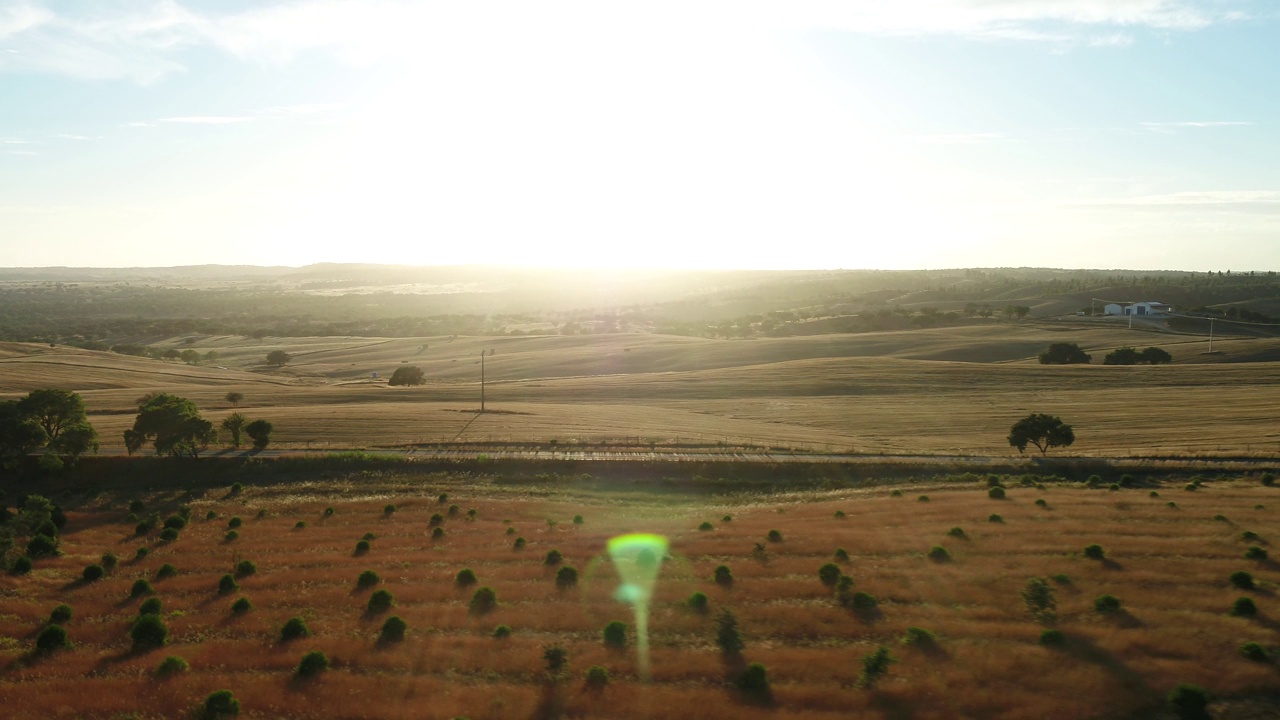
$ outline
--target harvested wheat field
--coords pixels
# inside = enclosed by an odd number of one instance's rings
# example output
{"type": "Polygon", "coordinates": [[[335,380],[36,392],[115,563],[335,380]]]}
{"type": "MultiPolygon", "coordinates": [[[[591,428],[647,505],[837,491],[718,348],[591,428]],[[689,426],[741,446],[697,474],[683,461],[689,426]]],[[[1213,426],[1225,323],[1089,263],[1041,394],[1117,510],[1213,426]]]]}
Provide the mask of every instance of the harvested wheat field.
{"type": "Polygon", "coordinates": [[[366,474],[324,482],[98,496],[68,509],[59,557],[40,560],[28,575],[2,577],[0,705],[13,718],[186,718],[215,690],[232,690],[246,718],[492,718],[569,717],[658,718],[1119,718],[1159,716],[1165,695],[1178,683],[1194,682],[1238,703],[1280,686],[1275,664],[1242,656],[1240,645],[1254,641],[1273,657],[1280,651],[1280,570],[1248,546],[1270,549],[1280,537],[1280,491],[1241,479],[1111,490],[1064,483],[1035,487],[1004,477],[1008,497],[994,500],[979,480],[821,493],[696,496],[627,490],[566,490],[494,477],[366,474]],[[671,540],[651,611],[652,681],[642,682],[638,674],[632,611],[613,597],[619,580],[603,551],[609,537],[628,532],[659,532],[671,540]],[[129,629],[148,598],[159,598],[168,636],[163,648],[133,649],[129,629]],[[34,652],[36,637],[60,602],[74,609],[65,627],[73,648],[34,652]],[[171,517],[187,504],[190,519],[175,541],[160,541],[158,528],[138,536],[128,514],[133,500],[139,519],[171,517]],[[1032,578],[1045,578],[1057,610],[1034,617],[1021,595],[1032,578]],[[744,645],[741,655],[725,655],[717,644],[718,621],[725,610],[735,615],[744,645]],[[748,663],[764,664],[770,690],[743,691],[734,684],[748,663]],[[895,660],[880,677],[865,677],[863,660],[883,646],[895,660]],[[121,560],[103,579],[86,583],[81,572],[110,551],[121,560]],[[296,674],[302,656],[323,651],[331,666],[309,678],[296,674]],[[601,632],[613,620],[627,623],[626,648],[606,647],[601,632]],[[543,653],[554,644],[567,651],[567,668],[554,680],[543,653]],[[379,639],[385,620],[395,614],[408,625],[403,641],[379,639]],[[479,586],[496,591],[496,605],[486,612],[468,608],[479,586]],[[190,669],[162,676],[156,670],[168,655],[184,658],[190,669]],[[311,634],[282,641],[282,628],[296,616],[311,634]],[[370,597],[381,589],[394,596],[390,610],[369,610],[370,597]],[[588,686],[583,675],[597,664],[608,671],[607,684],[588,686]],[[1256,615],[1231,614],[1240,596],[1254,600],[1256,615]],[[575,567],[578,582],[558,588],[559,569],[575,567]],[[1094,601],[1105,594],[1119,599],[1119,608],[1096,610],[1094,601]],[[1040,643],[1045,628],[1062,631],[1062,645],[1040,643]],[[1251,590],[1231,585],[1238,571],[1252,573],[1251,590]],[[713,580],[720,565],[730,568],[732,583],[713,580]],[[688,602],[699,591],[709,599],[702,612],[688,602]],[[356,580],[370,569],[378,578],[362,589],[356,580]],[[231,606],[246,597],[253,607],[237,615],[231,606]],[[1097,544],[1103,557],[1090,558],[1084,548],[1097,544]],[[564,555],[560,564],[547,564],[552,549],[564,555]],[[225,574],[239,587],[218,588],[225,574]],[[476,583],[457,578],[468,567],[476,583]]]}

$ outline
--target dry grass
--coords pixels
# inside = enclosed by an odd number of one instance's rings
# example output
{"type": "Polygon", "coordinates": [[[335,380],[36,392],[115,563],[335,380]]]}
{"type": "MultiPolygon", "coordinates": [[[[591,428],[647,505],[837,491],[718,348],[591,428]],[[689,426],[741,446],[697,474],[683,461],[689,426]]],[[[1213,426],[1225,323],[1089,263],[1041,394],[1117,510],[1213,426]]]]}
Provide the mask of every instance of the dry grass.
{"type": "Polygon", "coordinates": [[[555,494],[535,487],[491,485],[492,478],[407,477],[247,489],[240,497],[211,492],[148,498],[163,513],[185,498],[197,518],[172,545],[133,537],[124,498],[106,495],[70,512],[61,558],[40,562],[31,576],[0,578],[0,699],[8,717],[180,717],[214,689],[232,688],[244,705],[243,717],[536,717],[557,706],[576,716],[703,718],[771,717],[1060,718],[1123,716],[1150,710],[1176,682],[1197,682],[1223,694],[1247,694],[1276,687],[1276,670],[1238,657],[1240,642],[1280,645],[1276,568],[1242,559],[1241,530],[1254,530],[1267,542],[1280,537],[1275,509],[1255,510],[1255,503],[1280,506],[1273,489],[1215,481],[1195,494],[1171,488],[1150,499],[1146,490],[1012,489],[1008,501],[989,501],[983,489],[928,488],[929,504],[879,491],[696,500],[629,493],[555,494]],[[666,533],[673,544],[652,612],[653,683],[639,682],[633,654],[605,649],[599,631],[610,620],[631,621],[629,608],[611,599],[617,577],[601,553],[608,536],[639,530],[666,533]],[[768,666],[777,704],[768,710],[745,704],[723,685],[726,669],[714,645],[714,617],[721,607],[734,610],[747,640],[746,659],[768,666]],[[139,656],[130,654],[127,629],[140,601],[127,598],[137,577],[150,577],[165,605],[171,646],[139,656]],[[1051,651],[1036,644],[1040,628],[1022,608],[1018,593],[1029,577],[1069,574],[1071,584],[1055,586],[1067,648],[1051,651]],[[378,571],[410,628],[407,641],[389,649],[375,642],[382,617],[368,617],[355,577],[366,568],[378,571]],[[880,600],[879,614],[861,617],[839,607],[815,574],[838,546],[851,553],[843,571],[880,600]],[[76,649],[42,659],[26,655],[50,609],[62,601],[76,609],[68,628],[76,649]],[[500,606],[482,618],[467,614],[470,591],[456,588],[452,578],[464,566],[497,590],[500,606]],[[877,690],[856,689],[860,658],[882,643],[900,660],[877,690]],[[541,648],[555,641],[569,649],[574,679],[551,691],[542,680],[541,648]],[[427,523],[442,489],[463,509],[478,508],[478,520],[448,519],[444,540],[430,540],[427,523]],[[300,656],[312,648],[328,653],[335,669],[304,687],[290,679],[300,656]],[[578,589],[558,590],[542,556],[555,547],[583,574],[578,589]],[[89,586],[76,582],[82,568],[110,549],[125,559],[111,577],[89,586]],[[259,566],[235,594],[218,595],[216,581],[242,558],[259,566]],[[897,644],[910,625],[932,629],[942,639],[934,652],[897,644]],[[161,658],[172,653],[190,660],[191,673],[164,681],[150,675],[161,658]],[[293,615],[305,617],[315,636],[281,646],[278,629],[293,615]],[[593,663],[608,667],[614,681],[600,694],[585,689],[580,674],[593,663]],[[1263,614],[1255,620],[1229,617],[1230,602],[1243,593],[1255,597],[1263,614]],[[1237,569],[1250,569],[1263,585],[1252,593],[1232,589],[1225,578],[1237,569]],[[1098,617],[1091,600],[1104,592],[1122,598],[1125,614],[1098,617]],[[693,614],[682,603],[695,590],[711,596],[711,614],[693,614]],[[737,581],[727,590],[710,582],[713,568],[729,564],[737,581]],[[238,541],[221,538],[230,515],[245,518],[238,541]],[[952,551],[951,563],[932,563],[924,554],[935,543],[952,551]],[[228,607],[241,594],[253,600],[254,611],[234,618],[228,607]],[[1107,563],[1085,559],[1079,552],[1093,542],[1107,549],[1107,563]],[[366,532],[377,533],[371,552],[357,558],[353,545],[366,532]],[[504,520],[529,542],[524,551],[513,551],[504,520]],[[156,581],[155,570],[166,561],[180,569],[178,577],[156,581]],[[489,637],[498,623],[515,629],[506,642],[489,637]],[[129,559],[140,544],[153,549],[143,562],[129,559]],[[764,541],[771,528],[783,533],[781,544],[764,541]],[[967,540],[947,536],[952,526],[965,528],[967,540]],[[389,501],[400,507],[390,519],[381,510],[389,501]],[[695,530],[704,519],[716,525],[710,533],[695,530]],[[1005,524],[988,523],[990,512],[1002,513],[1005,524]]]}

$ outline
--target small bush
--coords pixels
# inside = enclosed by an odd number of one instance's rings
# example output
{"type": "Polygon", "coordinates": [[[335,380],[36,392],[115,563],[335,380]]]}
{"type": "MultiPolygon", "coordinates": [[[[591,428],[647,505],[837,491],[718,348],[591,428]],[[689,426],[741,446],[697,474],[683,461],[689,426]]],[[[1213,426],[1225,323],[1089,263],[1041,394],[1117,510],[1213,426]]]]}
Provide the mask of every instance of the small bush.
{"type": "Polygon", "coordinates": [[[236,482],[231,485],[230,490],[230,495],[238,495],[243,491],[243,486],[240,482],[236,482]]]}
{"type": "Polygon", "coordinates": [[[1213,518],[1214,521],[1221,522],[1229,522],[1228,518],[1224,515],[1220,514],[1216,514],[1213,518]]]}
{"type": "Polygon", "coordinates": [[[171,543],[176,541],[180,536],[180,531],[173,528],[165,528],[161,533],[159,537],[160,541],[166,543],[171,543]]]}
{"type": "Polygon", "coordinates": [[[513,543],[513,550],[522,550],[525,546],[526,542],[523,537],[517,537],[513,543]]]}
{"type": "Polygon", "coordinates": [[[100,563],[104,568],[105,570],[110,571],[117,567],[119,559],[114,553],[108,552],[101,557],[100,563]]]}
{"type": "Polygon", "coordinates": [[[603,666],[595,665],[588,669],[586,673],[585,680],[587,686],[593,688],[597,689],[605,687],[609,681],[609,673],[603,666]]]}
{"type": "Polygon", "coordinates": [[[728,514],[727,514],[722,517],[722,522],[731,522],[733,519],[732,515],[728,514]]]}
{"type": "Polygon", "coordinates": [[[85,582],[94,582],[101,579],[105,574],[105,570],[101,565],[95,564],[90,564],[83,569],[82,573],[82,577],[85,582]]]}
{"type": "Polygon", "coordinates": [[[707,595],[701,592],[695,592],[686,600],[687,604],[694,612],[705,613],[708,608],[708,599],[707,595]]]}
{"type": "Polygon", "coordinates": [[[698,530],[703,531],[710,531],[714,529],[714,525],[706,520],[699,525],[698,530]]]}
{"type": "Polygon", "coordinates": [[[392,504],[385,505],[383,510],[384,516],[390,516],[394,514],[397,510],[396,505],[392,504]]]}
{"type": "Polygon", "coordinates": [[[295,523],[294,528],[298,530],[305,529],[307,525],[306,521],[299,520],[295,523]]]}
{"type": "Polygon", "coordinates": [[[1113,492],[1118,491],[1122,488],[1119,483],[1113,483],[1108,486],[1108,490],[1113,492]]]}
{"type": "Polygon", "coordinates": [[[845,563],[849,562],[849,555],[847,551],[843,548],[837,548],[834,554],[834,558],[836,562],[845,563]]]}
{"type": "Polygon", "coordinates": [[[437,541],[443,539],[447,534],[443,527],[436,527],[432,529],[431,538],[433,541],[437,541]]]}
{"type": "Polygon", "coordinates": [[[501,640],[509,638],[512,632],[511,628],[505,624],[496,626],[492,634],[493,638],[501,640]]]}
{"type": "Polygon", "coordinates": [[[584,524],[584,520],[583,516],[579,514],[574,516],[572,522],[576,525],[580,525],[584,524]]]}
{"type": "Polygon", "coordinates": [[[958,527],[952,527],[947,533],[948,536],[959,538],[963,539],[967,537],[965,532],[962,528],[958,527]]]}
{"type": "Polygon", "coordinates": [[[1095,611],[1102,613],[1113,613],[1118,612],[1121,608],[1121,601],[1113,595],[1105,594],[1096,598],[1094,602],[1095,611]]]}
{"type": "Polygon", "coordinates": [[[1021,598],[1026,609],[1037,621],[1048,624],[1056,620],[1056,601],[1053,589],[1043,578],[1031,578],[1021,592],[1021,598]]]}
{"type": "Polygon", "coordinates": [[[242,520],[239,516],[235,516],[230,518],[227,525],[228,529],[234,529],[238,528],[242,526],[242,520]]]}
{"type": "Polygon", "coordinates": [[[239,597],[231,606],[231,612],[235,615],[243,615],[250,611],[253,607],[251,602],[245,597],[239,597]]]}
{"type": "Polygon", "coordinates": [[[296,670],[296,674],[300,677],[307,678],[314,677],[322,673],[328,669],[330,665],[329,659],[322,651],[310,651],[303,656],[296,670]]]}
{"type": "Polygon", "coordinates": [[[1265,506],[1262,504],[1255,504],[1254,509],[1257,510],[1264,510],[1265,506]]]}
{"type": "Polygon", "coordinates": [[[948,550],[942,546],[933,546],[928,553],[928,558],[936,562],[947,562],[951,560],[951,556],[948,550]]]}
{"type": "Polygon", "coordinates": [[[549,674],[553,676],[558,676],[568,664],[568,651],[559,645],[553,645],[544,648],[543,657],[549,674]]]}
{"type": "Polygon", "coordinates": [[[1245,571],[1239,571],[1232,573],[1229,577],[1229,581],[1231,585],[1241,589],[1255,589],[1255,582],[1253,576],[1249,573],[1245,571]]]}
{"type": "Polygon", "coordinates": [[[156,670],[156,674],[161,677],[167,677],[187,672],[190,668],[189,663],[183,658],[179,656],[167,656],[159,665],[156,670]]]}
{"type": "Polygon", "coordinates": [[[443,504],[447,502],[449,497],[447,493],[439,494],[437,499],[439,504],[443,504]]]}
{"type": "Polygon", "coordinates": [[[1153,490],[1149,492],[1149,497],[1153,498],[1157,498],[1160,496],[1158,491],[1153,490]]]}
{"type": "Polygon", "coordinates": [[[821,582],[828,587],[834,587],[842,573],[838,565],[831,563],[827,563],[820,567],[818,571],[818,575],[821,582]]]}
{"type": "Polygon", "coordinates": [[[40,631],[35,640],[35,648],[37,653],[47,653],[62,649],[69,649],[71,645],[65,628],[58,624],[49,624],[40,631]]]}
{"type": "Polygon", "coordinates": [[[204,707],[206,716],[209,720],[238,715],[240,708],[240,703],[230,690],[218,690],[207,696],[204,707]]]}
{"type": "Polygon", "coordinates": [[[381,578],[377,572],[372,570],[365,570],[358,576],[357,583],[357,588],[362,589],[372,588],[381,582],[381,578]]]}
{"type": "Polygon", "coordinates": [[[57,542],[54,538],[44,534],[35,534],[27,544],[26,555],[32,558],[50,557],[54,557],[60,554],[57,546],[57,542]]]}
{"type": "Polygon", "coordinates": [[[549,566],[556,565],[562,562],[563,556],[561,552],[557,549],[552,549],[545,555],[544,564],[549,566]]]}
{"type": "Polygon", "coordinates": [[[1058,584],[1063,585],[1071,585],[1071,580],[1067,574],[1059,573],[1052,576],[1053,581],[1058,584]]]}
{"type": "Polygon", "coordinates": [[[376,533],[368,532],[363,535],[361,539],[367,542],[371,542],[377,539],[376,533]]]}
{"type": "Polygon", "coordinates": [[[929,496],[925,495],[920,495],[917,499],[918,502],[929,502],[930,500],[929,496]]]}
{"type": "Polygon", "coordinates": [[[303,619],[296,616],[291,618],[282,626],[281,633],[281,642],[286,642],[310,636],[311,632],[303,619]]]}
{"type": "Polygon", "coordinates": [[[1168,501],[1165,506],[1173,509],[1177,509],[1178,507],[1177,503],[1173,501],[1168,501]]]}
{"type": "Polygon", "coordinates": [[[936,645],[937,641],[936,635],[927,629],[916,627],[908,627],[901,639],[901,643],[905,645],[914,645],[922,647],[930,647],[936,645]]]}
{"type": "Polygon", "coordinates": [[[890,496],[893,497],[902,497],[903,495],[902,491],[898,489],[894,489],[896,490],[891,491],[890,496]]]}
{"type": "Polygon", "coordinates": [[[210,521],[216,519],[217,515],[216,511],[212,510],[208,510],[205,515],[205,520],[210,521]]]}
{"type": "Polygon", "coordinates": [[[767,541],[774,543],[778,543],[783,541],[783,536],[779,531],[775,529],[768,530],[767,537],[767,541]]]}
{"type": "Polygon", "coordinates": [[[133,644],[133,651],[144,651],[164,646],[167,640],[168,629],[157,614],[145,614],[139,616],[132,625],[129,633],[133,644]]]}
{"type": "Polygon", "coordinates": [[[1241,655],[1250,660],[1256,662],[1265,663],[1270,661],[1270,656],[1267,650],[1263,646],[1256,642],[1246,642],[1240,646],[1239,651],[1241,655]]]}
{"type": "Polygon", "coordinates": [[[1046,500],[1042,499],[1036,499],[1034,502],[1035,505],[1042,508],[1047,508],[1048,505],[1046,500]]]}
{"type": "Polygon", "coordinates": [[[836,510],[833,516],[837,519],[842,519],[846,517],[846,513],[842,510],[836,510]]]}
{"type": "Polygon", "coordinates": [[[139,616],[148,614],[155,615],[160,615],[163,608],[163,604],[160,598],[156,597],[150,597],[141,603],[138,610],[139,616]]]}
{"type": "Polygon", "coordinates": [[[334,515],[337,510],[331,506],[325,508],[321,517],[328,518],[334,515]]]}
{"type": "Polygon", "coordinates": [[[749,664],[738,679],[737,686],[745,693],[759,697],[767,697],[771,690],[766,668],[762,663],[755,662],[749,664]]]}
{"type": "Polygon", "coordinates": [[[73,614],[73,610],[71,606],[66,604],[61,604],[52,609],[48,623],[58,625],[64,625],[72,619],[73,614]]]}
{"type": "Polygon", "coordinates": [[[1197,490],[1199,486],[1195,483],[1189,483],[1184,486],[1184,490],[1189,492],[1193,492],[1197,490]]]}
{"type": "Polygon", "coordinates": [[[394,597],[392,593],[385,589],[380,589],[372,593],[367,604],[367,611],[371,613],[380,613],[388,611],[395,603],[394,597]]]}
{"type": "Polygon", "coordinates": [[[219,579],[218,588],[219,593],[226,594],[239,589],[239,586],[234,577],[230,574],[225,574],[219,579]]]}
{"type": "Polygon", "coordinates": [[[136,550],[135,555],[135,560],[141,560],[145,558],[149,553],[149,548],[145,547],[141,547],[136,550]]]}
{"type": "Polygon", "coordinates": [[[1230,613],[1232,616],[1243,617],[1252,617],[1257,615],[1257,606],[1253,599],[1248,597],[1238,597],[1233,604],[1230,613]]]}
{"type": "Polygon", "coordinates": [[[495,608],[497,604],[497,593],[490,587],[484,586],[477,589],[469,602],[469,611],[474,614],[483,614],[489,612],[495,608]]]}
{"type": "Polygon", "coordinates": [[[1206,709],[1212,697],[1203,687],[1191,684],[1180,684],[1168,695],[1168,700],[1179,720],[1209,720],[1211,716],[1206,709]]]}
{"type": "Polygon", "coordinates": [[[1059,647],[1065,645],[1065,636],[1060,630],[1054,629],[1044,629],[1039,636],[1039,643],[1046,646],[1059,647]]]}
{"type": "Polygon", "coordinates": [[[1098,475],[1095,474],[1088,477],[1086,481],[1086,485],[1091,488],[1095,488],[1102,484],[1102,478],[1098,475]]]}
{"type": "Polygon", "coordinates": [[[556,576],[555,581],[557,588],[562,589],[567,589],[576,586],[578,581],[578,573],[575,568],[568,566],[564,566],[559,569],[556,576]]]}
{"type": "Polygon", "coordinates": [[[476,584],[478,580],[475,573],[469,568],[464,568],[458,572],[455,578],[455,584],[460,587],[467,587],[476,584]]]}
{"type": "Polygon", "coordinates": [[[605,646],[613,648],[624,648],[627,643],[627,624],[620,621],[612,621],[603,628],[603,641],[605,646]]]}
{"type": "Polygon", "coordinates": [[[163,528],[179,530],[184,529],[187,523],[186,519],[179,515],[172,515],[164,520],[163,528]]]}
{"type": "Polygon", "coordinates": [[[508,535],[512,535],[516,533],[516,529],[514,527],[508,526],[505,530],[505,534],[508,535]]]}
{"type": "Polygon", "coordinates": [[[368,553],[371,547],[369,542],[365,540],[361,540],[357,542],[353,553],[358,556],[364,555],[368,553]]]}
{"type": "Polygon", "coordinates": [[[879,678],[887,673],[890,665],[896,661],[890,653],[887,647],[881,646],[875,651],[865,656],[862,661],[863,665],[863,671],[860,677],[860,684],[864,687],[873,687],[879,678]]]}
{"type": "Polygon", "coordinates": [[[1002,500],[1006,498],[1006,490],[1002,487],[996,486],[998,487],[993,487],[988,490],[988,495],[989,499],[1002,500]]]}
{"type": "Polygon", "coordinates": [[[854,610],[863,611],[867,611],[874,610],[878,605],[878,599],[873,595],[863,591],[858,591],[853,594],[850,601],[850,605],[854,610]]]}
{"type": "Polygon", "coordinates": [[[133,513],[137,513],[142,512],[145,508],[145,503],[140,500],[134,500],[130,502],[129,511],[133,513]]]}
{"type": "Polygon", "coordinates": [[[257,570],[256,566],[251,560],[241,560],[236,566],[235,573],[237,577],[242,578],[256,574],[257,570]]]}
{"type": "Polygon", "coordinates": [[[727,587],[733,585],[733,577],[730,568],[724,565],[720,565],[715,568],[713,575],[714,582],[719,585],[727,587]]]}
{"type": "Polygon", "coordinates": [[[1256,546],[1250,546],[1245,552],[1244,556],[1247,559],[1259,561],[1264,561],[1268,559],[1268,552],[1263,548],[1256,546]]]}
{"type": "Polygon", "coordinates": [[[745,646],[735,616],[726,608],[717,619],[717,629],[716,642],[723,654],[732,656],[740,653],[745,646]]]}
{"type": "Polygon", "coordinates": [[[157,570],[156,575],[157,580],[162,580],[177,576],[177,569],[171,564],[165,563],[157,570]]]}
{"type": "Polygon", "coordinates": [[[398,642],[403,641],[407,628],[407,623],[397,615],[393,615],[385,620],[381,629],[379,638],[380,642],[398,642]]]}
{"type": "Polygon", "coordinates": [[[1250,531],[1243,531],[1241,534],[1241,539],[1248,541],[1256,541],[1260,539],[1260,536],[1256,532],[1250,531]]]}
{"type": "Polygon", "coordinates": [[[1104,549],[1100,545],[1092,544],[1085,547],[1083,551],[1084,556],[1091,559],[1100,560],[1104,559],[1105,555],[1104,549]]]}
{"type": "Polygon", "coordinates": [[[234,530],[228,530],[224,535],[224,542],[232,542],[238,539],[239,535],[238,531],[234,530]]]}
{"type": "Polygon", "coordinates": [[[1005,521],[1001,515],[992,513],[988,517],[988,521],[995,523],[1002,523],[1005,521]]]}
{"type": "Polygon", "coordinates": [[[1275,475],[1271,473],[1265,473],[1261,478],[1261,484],[1268,487],[1274,486],[1276,479],[1275,475]]]}
{"type": "Polygon", "coordinates": [[[460,508],[457,504],[453,504],[449,506],[447,512],[448,516],[452,517],[456,517],[460,512],[460,508]]]}
{"type": "Polygon", "coordinates": [[[136,598],[145,595],[154,593],[154,589],[150,583],[150,582],[142,578],[140,578],[133,583],[130,592],[130,597],[136,598]]]}
{"type": "Polygon", "coordinates": [[[28,556],[22,555],[15,560],[11,570],[12,574],[17,575],[24,575],[30,572],[33,568],[33,560],[28,556]]]}

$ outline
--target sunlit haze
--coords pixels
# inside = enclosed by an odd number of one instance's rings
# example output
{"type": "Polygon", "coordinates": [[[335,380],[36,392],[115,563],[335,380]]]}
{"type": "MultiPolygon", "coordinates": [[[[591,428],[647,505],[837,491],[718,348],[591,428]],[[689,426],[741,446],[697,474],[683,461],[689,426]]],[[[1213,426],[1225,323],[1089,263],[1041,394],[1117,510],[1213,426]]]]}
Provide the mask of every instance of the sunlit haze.
{"type": "Polygon", "coordinates": [[[1265,0],[896,0],[892,2],[470,2],[173,0],[76,2],[9,0],[0,7],[0,261],[6,266],[300,265],[318,262],[706,268],[906,268],[1027,266],[1195,269],[1272,268],[1280,264],[1280,95],[1280,9],[1265,0]]]}

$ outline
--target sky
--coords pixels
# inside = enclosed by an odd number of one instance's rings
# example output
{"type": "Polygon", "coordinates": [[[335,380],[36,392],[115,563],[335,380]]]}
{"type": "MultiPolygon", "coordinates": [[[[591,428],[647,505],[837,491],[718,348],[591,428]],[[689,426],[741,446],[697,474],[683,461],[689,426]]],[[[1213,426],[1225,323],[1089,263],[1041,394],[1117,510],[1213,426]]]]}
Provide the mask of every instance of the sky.
{"type": "Polygon", "coordinates": [[[648,0],[641,2],[338,0],[0,0],[0,266],[302,265],[327,262],[649,268],[912,268],[1020,266],[1203,270],[1280,269],[1280,7],[1272,0],[648,0]]]}

